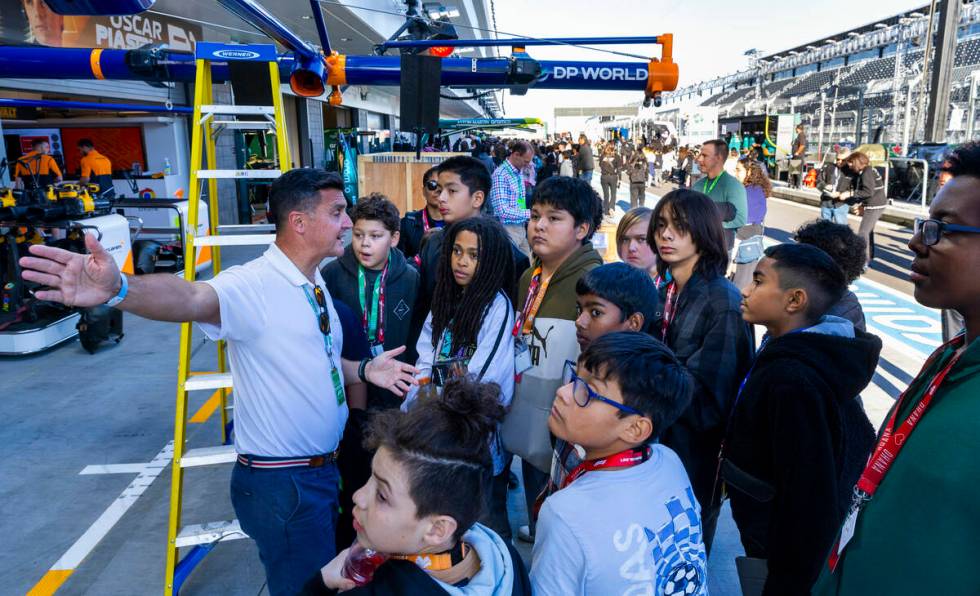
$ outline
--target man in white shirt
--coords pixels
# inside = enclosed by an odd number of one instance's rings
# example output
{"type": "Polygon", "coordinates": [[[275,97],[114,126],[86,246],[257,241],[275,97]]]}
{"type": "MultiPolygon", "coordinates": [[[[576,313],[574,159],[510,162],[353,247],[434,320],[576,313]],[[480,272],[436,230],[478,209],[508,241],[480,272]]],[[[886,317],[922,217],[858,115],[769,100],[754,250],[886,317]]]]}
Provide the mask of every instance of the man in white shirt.
{"type": "Polygon", "coordinates": [[[272,594],[296,594],[306,579],[335,556],[334,527],[337,509],[338,475],[334,459],[347,417],[343,378],[364,380],[403,395],[414,381],[415,368],[393,359],[404,346],[360,363],[341,359],[342,338],[341,326],[317,266],[324,258],[343,254],[342,234],[353,226],[346,212],[342,179],[319,169],[292,169],[273,183],[270,193],[270,211],[276,219],[276,240],[260,258],[220,273],[212,280],[191,283],[168,274],[124,276],[92,235],[86,235],[87,256],[37,244],[21,261],[24,278],[51,288],[36,293],[38,298],[81,307],[107,304],[150,319],[178,322],[196,321],[210,338],[227,340],[236,401],[235,442],[238,458],[231,479],[232,502],[243,530],[256,541],[272,594]]]}

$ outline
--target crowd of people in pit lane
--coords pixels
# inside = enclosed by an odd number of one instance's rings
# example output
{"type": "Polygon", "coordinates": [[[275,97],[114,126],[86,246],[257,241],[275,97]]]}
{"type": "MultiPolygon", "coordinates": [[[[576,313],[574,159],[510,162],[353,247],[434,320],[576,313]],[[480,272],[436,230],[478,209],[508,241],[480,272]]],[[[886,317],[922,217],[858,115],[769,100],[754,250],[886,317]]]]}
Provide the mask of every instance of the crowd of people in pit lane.
{"type": "MultiPolygon", "coordinates": [[[[757,159],[738,159],[729,174],[725,141],[703,143],[696,157],[704,177],[671,190],[649,208],[640,191],[614,232],[618,262],[606,262],[590,241],[612,212],[619,175],[625,171],[631,187],[649,184],[667,164],[648,157],[649,148],[582,138],[543,145],[517,140],[503,152],[485,142],[432,168],[423,178],[424,208],[403,214],[382,194],[364,196],[348,207],[340,177],[314,168],[287,171],[271,186],[270,203],[277,239],[261,257],[194,284],[168,275],[125,276],[91,236],[86,256],[37,245],[21,263],[25,279],[48,286],[37,297],[85,307],[121,297],[117,307],[151,319],[199,322],[208,337],[227,340],[235,389],[237,462],[231,478],[231,499],[243,530],[255,539],[272,594],[322,593],[381,594],[707,594],[709,554],[721,506],[728,499],[746,555],[737,561],[743,589],[766,594],[969,593],[980,584],[980,570],[970,562],[980,521],[971,488],[978,471],[976,420],[980,419],[980,277],[966,274],[980,262],[980,145],[961,146],[947,158],[948,181],[909,241],[916,299],[927,307],[957,309],[965,318],[965,331],[937,349],[875,432],[859,397],[874,375],[883,343],[866,330],[860,304],[847,287],[865,268],[869,246],[829,209],[830,217],[801,226],[792,242],[769,247],[748,241],[761,235],[770,183],[757,159]],[[506,498],[522,486],[528,516],[513,537],[506,498]],[[513,539],[534,543],[529,566],[515,550],[513,539]],[[519,457],[519,487],[508,472],[519,457]],[[603,197],[590,185],[597,170],[603,197]]],[[[829,175],[823,188],[830,203],[875,201],[829,175]]],[[[841,163],[854,181],[864,160],[853,154],[841,163]]],[[[689,168],[690,151],[674,167],[689,168]]]]}

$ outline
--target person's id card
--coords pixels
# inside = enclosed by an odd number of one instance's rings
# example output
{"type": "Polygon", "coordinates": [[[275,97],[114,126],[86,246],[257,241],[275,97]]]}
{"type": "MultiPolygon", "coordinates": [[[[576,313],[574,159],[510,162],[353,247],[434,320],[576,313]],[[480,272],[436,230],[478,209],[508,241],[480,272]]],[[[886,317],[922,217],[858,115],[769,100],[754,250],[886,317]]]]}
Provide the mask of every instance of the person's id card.
{"type": "Polygon", "coordinates": [[[519,337],[514,340],[515,360],[515,373],[519,375],[533,367],[530,348],[524,338],[525,337],[519,337]]]}
{"type": "Polygon", "coordinates": [[[345,404],[345,391],[339,370],[336,366],[331,366],[331,378],[338,406],[345,404]]]}
{"type": "Polygon", "coordinates": [[[376,357],[380,355],[384,352],[384,348],[383,344],[374,344],[370,346],[370,350],[372,357],[376,357]]]}

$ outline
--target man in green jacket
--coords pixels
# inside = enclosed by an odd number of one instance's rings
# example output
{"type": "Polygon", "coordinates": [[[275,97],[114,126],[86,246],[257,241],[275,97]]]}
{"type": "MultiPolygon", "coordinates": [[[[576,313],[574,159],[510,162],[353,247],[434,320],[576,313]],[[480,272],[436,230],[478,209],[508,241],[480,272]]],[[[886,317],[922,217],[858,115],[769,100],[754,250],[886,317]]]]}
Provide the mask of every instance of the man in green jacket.
{"type": "Polygon", "coordinates": [[[705,176],[694,183],[691,188],[708,196],[715,202],[721,213],[729,254],[733,248],[737,230],[747,223],[747,199],[745,187],[736,178],[725,171],[724,166],[728,153],[727,144],[721,138],[705,142],[698,156],[698,165],[705,176]]]}
{"type": "Polygon", "coordinates": [[[965,317],[965,331],[937,350],[887,416],[876,446],[855,490],[856,498],[812,593],[818,595],[918,594],[975,595],[980,587],[980,569],[975,560],[980,548],[980,504],[976,487],[980,472],[980,435],[977,431],[980,411],[980,277],[976,272],[980,257],[980,143],[973,142],[955,149],[944,169],[955,176],[932,201],[929,220],[918,220],[909,246],[914,253],[911,276],[916,300],[929,307],[959,310],[965,317]]]}

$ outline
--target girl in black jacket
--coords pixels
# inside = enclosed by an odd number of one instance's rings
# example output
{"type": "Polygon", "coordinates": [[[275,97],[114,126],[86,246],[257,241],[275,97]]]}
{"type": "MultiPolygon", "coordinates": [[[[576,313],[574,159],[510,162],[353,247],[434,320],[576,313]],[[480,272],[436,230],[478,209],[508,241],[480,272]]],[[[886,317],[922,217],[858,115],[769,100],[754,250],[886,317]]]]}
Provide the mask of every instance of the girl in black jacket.
{"type": "Polygon", "coordinates": [[[493,531],[475,522],[481,514],[492,465],[488,441],[504,413],[495,384],[480,384],[464,378],[448,382],[440,396],[424,399],[407,413],[388,411],[377,414],[372,422],[369,445],[377,450],[373,460],[371,480],[354,495],[354,525],[359,546],[388,554],[388,560],[374,570],[372,580],[358,587],[342,573],[350,548],[342,552],[307,583],[303,594],[332,594],[343,588],[351,596],[374,594],[489,596],[500,594],[531,595],[528,575],[519,555],[493,531]]]}

